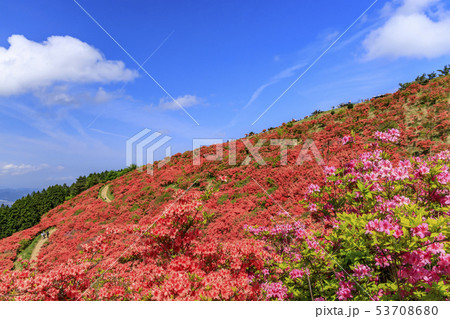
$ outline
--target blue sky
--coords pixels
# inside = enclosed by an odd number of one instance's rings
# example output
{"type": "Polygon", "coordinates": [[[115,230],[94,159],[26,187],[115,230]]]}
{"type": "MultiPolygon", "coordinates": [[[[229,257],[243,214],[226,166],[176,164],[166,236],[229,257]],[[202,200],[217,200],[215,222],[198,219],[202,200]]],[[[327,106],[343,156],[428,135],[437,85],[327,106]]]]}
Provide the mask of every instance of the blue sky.
{"type": "Polygon", "coordinates": [[[76,177],[97,171],[126,167],[125,141],[146,127],[171,137],[172,154],[192,149],[192,138],[239,138],[251,131],[257,132],[296,118],[302,118],[317,109],[325,110],[342,102],[353,101],[396,90],[399,82],[409,81],[419,74],[432,71],[450,63],[450,8],[441,0],[343,1],[103,1],[96,0],[14,1],[4,0],[0,6],[0,187],[44,187],[58,183],[72,183],[76,177]]]}

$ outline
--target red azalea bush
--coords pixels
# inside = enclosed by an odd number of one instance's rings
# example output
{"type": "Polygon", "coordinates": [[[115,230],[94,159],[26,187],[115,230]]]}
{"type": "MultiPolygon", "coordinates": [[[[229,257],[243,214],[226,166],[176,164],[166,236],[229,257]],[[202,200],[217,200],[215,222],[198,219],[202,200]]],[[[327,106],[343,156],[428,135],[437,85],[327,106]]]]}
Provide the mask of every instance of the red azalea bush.
{"type": "Polygon", "coordinates": [[[213,217],[202,210],[200,199],[201,192],[192,192],[185,194],[177,193],[179,200],[169,204],[161,217],[157,217],[148,224],[143,224],[138,226],[130,225],[123,230],[116,228],[107,228],[105,232],[94,240],[83,245],[81,258],[72,259],[49,270],[42,261],[33,266],[24,260],[21,270],[5,272],[0,275],[0,292],[2,300],[143,300],[255,300],[261,297],[259,283],[249,281],[249,276],[260,271],[263,266],[264,259],[269,258],[269,254],[263,250],[263,243],[250,239],[221,243],[215,242],[201,243],[203,226],[213,217]],[[114,250],[114,244],[110,239],[127,233],[135,235],[134,243],[119,256],[109,257],[105,254],[105,250],[114,250]]]}

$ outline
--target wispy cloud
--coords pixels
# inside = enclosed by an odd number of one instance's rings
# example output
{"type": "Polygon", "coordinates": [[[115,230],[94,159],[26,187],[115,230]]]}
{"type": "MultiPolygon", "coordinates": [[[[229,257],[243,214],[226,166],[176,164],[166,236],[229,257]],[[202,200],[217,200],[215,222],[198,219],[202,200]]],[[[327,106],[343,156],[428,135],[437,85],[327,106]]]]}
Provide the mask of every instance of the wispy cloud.
{"type": "MultiPolygon", "coordinates": [[[[95,152],[105,154],[111,152],[111,149],[107,146],[96,136],[92,136],[73,114],[75,107],[65,107],[53,108],[30,106],[18,102],[8,101],[8,103],[0,101],[0,113],[4,119],[11,119],[22,123],[28,127],[26,130],[12,133],[9,141],[6,135],[0,135],[1,145],[3,146],[2,153],[4,150],[15,155],[8,161],[12,161],[16,156],[24,156],[28,152],[44,152],[43,150],[54,152],[57,154],[74,154],[86,152],[95,152]]],[[[1,159],[5,162],[7,158],[1,159]]]]}
{"type": "Polygon", "coordinates": [[[0,164],[0,176],[3,175],[11,175],[11,176],[27,174],[28,173],[38,171],[49,167],[49,165],[47,164],[34,165],[26,164],[20,164],[6,163],[4,164],[0,164]]]}
{"type": "Polygon", "coordinates": [[[38,98],[43,105],[75,105],[104,104],[116,99],[122,98],[125,96],[121,93],[116,91],[112,92],[107,91],[100,86],[96,91],[92,92],[87,90],[79,92],[72,92],[71,88],[67,85],[59,85],[50,88],[50,89],[45,88],[37,90],[35,90],[33,94],[38,98]]]}
{"type": "MultiPolygon", "coordinates": [[[[126,68],[122,61],[114,61],[105,59],[101,52],[88,44],[70,36],[52,36],[42,43],[29,40],[22,35],[13,35],[8,38],[9,48],[0,47],[0,96],[7,96],[20,94],[51,86],[56,83],[64,82],[69,83],[107,83],[115,81],[130,81],[138,76],[138,72],[126,68]]],[[[67,97],[59,96],[60,101],[65,101],[67,97]]]]}
{"type": "Polygon", "coordinates": [[[108,132],[100,129],[94,128],[90,128],[90,130],[91,130],[98,133],[105,135],[109,135],[111,136],[123,138],[128,139],[129,137],[130,136],[120,135],[122,134],[117,134],[112,132],[108,132]]]}
{"type": "Polygon", "coordinates": [[[413,58],[435,58],[450,54],[450,11],[446,11],[443,6],[443,2],[439,0],[403,0],[401,6],[394,8],[394,4],[399,1],[388,3],[382,11],[382,16],[388,17],[386,22],[380,27],[372,31],[363,41],[363,45],[366,51],[365,59],[370,60],[383,57],[394,58],[406,57],[413,58]]]}
{"type": "Polygon", "coordinates": [[[284,79],[294,76],[296,71],[301,68],[305,66],[304,64],[297,64],[282,71],[274,76],[267,82],[263,84],[255,90],[250,99],[244,107],[243,109],[245,109],[253,103],[261,94],[264,90],[270,86],[275,84],[284,79]]]}
{"type": "Polygon", "coordinates": [[[161,98],[157,107],[161,109],[168,110],[176,110],[180,109],[180,105],[185,108],[201,105],[205,105],[205,103],[203,99],[192,95],[186,95],[178,97],[174,100],[173,100],[166,98],[161,98]]]}

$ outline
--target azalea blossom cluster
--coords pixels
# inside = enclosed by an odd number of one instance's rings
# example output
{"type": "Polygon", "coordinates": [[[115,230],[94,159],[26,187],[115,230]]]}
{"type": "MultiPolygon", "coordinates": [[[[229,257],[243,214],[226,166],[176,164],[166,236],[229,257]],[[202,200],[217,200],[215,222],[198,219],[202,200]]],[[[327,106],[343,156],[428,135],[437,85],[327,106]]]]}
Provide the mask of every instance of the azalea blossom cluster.
{"type": "Polygon", "coordinates": [[[348,135],[347,135],[345,136],[341,139],[342,146],[343,145],[345,145],[354,141],[354,138],[352,136],[348,135]]]}
{"type": "Polygon", "coordinates": [[[397,129],[392,128],[384,132],[377,131],[374,133],[374,137],[377,139],[383,141],[381,142],[386,142],[397,143],[401,135],[399,130],[397,129]]]}
{"type": "Polygon", "coordinates": [[[396,238],[400,238],[403,234],[403,232],[402,227],[398,224],[394,222],[390,222],[388,219],[384,220],[380,220],[376,219],[374,220],[370,220],[367,224],[365,228],[366,229],[366,233],[370,233],[372,231],[376,231],[382,233],[384,232],[387,235],[391,235],[396,238]]]}
{"type": "MultiPolygon", "coordinates": [[[[315,300],[319,298],[326,300],[420,300],[424,294],[440,300],[450,298],[450,247],[449,240],[450,210],[448,176],[448,168],[450,164],[450,151],[444,151],[428,158],[415,158],[408,160],[391,161],[383,150],[378,149],[360,154],[357,159],[351,160],[341,169],[325,167],[326,185],[310,184],[307,188],[304,204],[315,220],[324,226],[320,236],[284,223],[272,228],[248,228],[253,235],[266,242],[269,250],[279,254],[278,261],[268,261],[266,267],[272,276],[260,276],[267,298],[274,299],[315,300]],[[299,269],[308,268],[308,277],[299,269]],[[310,287],[309,282],[315,282],[314,287],[310,287]]],[[[398,137],[398,132],[390,130],[387,135],[398,137]]],[[[396,142],[395,137],[388,142],[396,142]]]]}

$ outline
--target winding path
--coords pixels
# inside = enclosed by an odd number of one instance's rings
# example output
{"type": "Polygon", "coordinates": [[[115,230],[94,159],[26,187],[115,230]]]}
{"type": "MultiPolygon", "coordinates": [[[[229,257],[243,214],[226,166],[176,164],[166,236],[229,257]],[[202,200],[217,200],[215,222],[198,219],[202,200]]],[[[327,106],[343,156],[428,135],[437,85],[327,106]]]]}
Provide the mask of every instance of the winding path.
{"type": "Polygon", "coordinates": [[[105,186],[104,186],[102,190],[101,191],[100,196],[104,201],[109,203],[109,202],[113,201],[108,197],[108,193],[110,185],[109,184],[105,186]]]}
{"type": "MultiPolygon", "coordinates": [[[[48,238],[45,238],[45,239],[41,237],[36,245],[33,250],[30,259],[30,261],[33,262],[37,260],[37,257],[42,247],[48,240],[48,238]]],[[[56,230],[56,228],[49,230],[49,236],[53,234],[56,230]]]]}
{"type": "MultiPolygon", "coordinates": [[[[31,263],[37,260],[37,257],[42,247],[48,240],[48,238],[43,238],[41,237],[36,245],[33,250],[30,259],[31,263]]],[[[104,186],[102,190],[101,189],[100,197],[106,202],[110,203],[112,201],[108,196],[108,192],[110,187],[109,183],[108,185],[104,186]]],[[[56,228],[49,230],[49,236],[53,234],[56,230],[56,228]]]]}

